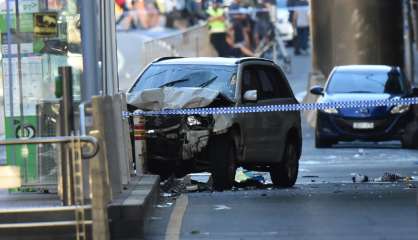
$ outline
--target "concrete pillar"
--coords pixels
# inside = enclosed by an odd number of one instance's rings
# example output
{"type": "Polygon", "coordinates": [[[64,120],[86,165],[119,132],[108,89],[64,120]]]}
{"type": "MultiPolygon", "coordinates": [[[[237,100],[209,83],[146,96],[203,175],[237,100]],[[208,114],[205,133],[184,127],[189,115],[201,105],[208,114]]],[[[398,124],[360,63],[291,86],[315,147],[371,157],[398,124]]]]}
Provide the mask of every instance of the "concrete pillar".
{"type": "Polygon", "coordinates": [[[403,1],[382,0],[311,0],[312,32],[312,39],[313,69],[322,72],[326,78],[334,66],[338,65],[357,64],[380,64],[405,66],[404,49],[404,34],[403,1]]]}

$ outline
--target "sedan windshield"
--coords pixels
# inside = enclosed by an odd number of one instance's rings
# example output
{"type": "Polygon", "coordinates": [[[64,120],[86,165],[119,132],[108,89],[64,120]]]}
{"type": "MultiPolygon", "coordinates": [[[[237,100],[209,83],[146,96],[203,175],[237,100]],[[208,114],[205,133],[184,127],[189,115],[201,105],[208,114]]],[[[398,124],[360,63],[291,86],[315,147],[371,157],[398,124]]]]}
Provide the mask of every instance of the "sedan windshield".
{"type": "Polygon", "coordinates": [[[153,65],[144,72],[131,91],[133,92],[140,91],[147,89],[169,87],[194,87],[207,88],[218,91],[227,97],[233,100],[235,93],[236,71],[236,67],[232,66],[218,66],[196,65],[153,65]]]}
{"type": "Polygon", "coordinates": [[[327,93],[331,94],[340,93],[380,93],[395,94],[400,94],[404,93],[404,83],[402,75],[395,71],[389,71],[391,72],[383,71],[361,71],[357,72],[349,71],[336,71],[331,78],[327,88],[327,93]]]}

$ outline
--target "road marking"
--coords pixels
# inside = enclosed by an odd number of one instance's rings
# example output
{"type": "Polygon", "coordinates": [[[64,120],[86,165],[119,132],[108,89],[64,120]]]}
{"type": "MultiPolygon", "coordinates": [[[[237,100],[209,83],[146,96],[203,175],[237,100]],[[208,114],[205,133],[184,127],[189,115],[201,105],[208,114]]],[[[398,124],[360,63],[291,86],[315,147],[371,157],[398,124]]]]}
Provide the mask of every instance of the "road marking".
{"type": "Polygon", "coordinates": [[[179,240],[180,238],[181,229],[182,223],[183,218],[188,205],[188,199],[187,195],[182,194],[177,200],[169,221],[166,232],[165,239],[168,240],[179,240]]]}

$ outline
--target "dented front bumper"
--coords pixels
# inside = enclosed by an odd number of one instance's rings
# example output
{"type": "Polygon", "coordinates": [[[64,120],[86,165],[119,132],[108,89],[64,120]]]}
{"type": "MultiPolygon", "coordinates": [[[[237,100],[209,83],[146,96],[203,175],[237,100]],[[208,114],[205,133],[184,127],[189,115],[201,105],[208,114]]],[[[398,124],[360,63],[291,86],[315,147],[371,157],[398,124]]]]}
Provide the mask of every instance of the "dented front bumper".
{"type": "Polygon", "coordinates": [[[147,117],[145,136],[147,148],[147,159],[150,161],[157,161],[157,160],[179,164],[180,162],[191,160],[195,162],[205,162],[207,158],[206,153],[210,138],[214,135],[226,133],[232,125],[231,117],[220,115],[216,116],[194,116],[191,119],[190,116],[176,117],[161,116],[151,117],[147,117]]]}

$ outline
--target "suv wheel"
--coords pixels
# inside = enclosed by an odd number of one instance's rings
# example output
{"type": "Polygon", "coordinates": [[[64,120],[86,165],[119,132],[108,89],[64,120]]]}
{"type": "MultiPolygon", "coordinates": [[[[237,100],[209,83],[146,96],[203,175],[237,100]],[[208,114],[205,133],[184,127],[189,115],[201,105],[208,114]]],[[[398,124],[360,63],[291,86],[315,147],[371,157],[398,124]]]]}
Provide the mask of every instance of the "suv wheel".
{"type": "Polygon", "coordinates": [[[331,148],[333,144],[337,143],[334,141],[321,138],[317,132],[315,135],[315,147],[318,148],[331,148]]]}
{"type": "Polygon", "coordinates": [[[219,191],[228,190],[232,188],[235,179],[236,165],[236,154],[233,139],[228,135],[220,135],[218,136],[213,136],[209,143],[209,160],[211,164],[211,169],[213,182],[213,186],[214,190],[219,191]]]}
{"type": "Polygon", "coordinates": [[[280,187],[291,187],[295,184],[298,175],[299,163],[297,151],[295,144],[291,143],[287,143],[285,151],[283,156],[282,163],[276,165],[271,167],[270,174],[271,178],[274,185],[280,187]]]}

